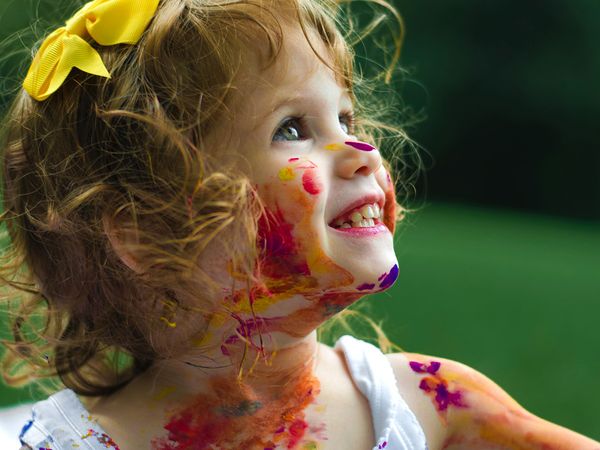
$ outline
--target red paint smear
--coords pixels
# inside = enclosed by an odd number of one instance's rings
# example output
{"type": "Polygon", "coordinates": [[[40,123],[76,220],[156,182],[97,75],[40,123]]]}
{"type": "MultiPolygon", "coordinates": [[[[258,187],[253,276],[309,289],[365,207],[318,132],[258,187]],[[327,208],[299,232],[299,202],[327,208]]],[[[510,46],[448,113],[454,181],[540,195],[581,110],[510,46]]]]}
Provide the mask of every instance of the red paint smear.
{"type": "Polygon", "coordinates": [[[302,179],[303,183],[303,187],[306,192],[312,195],[317,195],[322,191],[322,187],[321,183],[317,179],[316,173],[311,169],[304,171],[302,179]]]}
{"type": "Polygon", "coordinates": [[[304,368],[296,372],[297,376],[286,382],[276,382],[277,392],[270,392],[269,398],[260,398],[250,386],[238,384],[235,378],[227,378],[213,377],[210,381],[210,393],[197,395],[190,403],[172,416],[168,424],[164,427],[168,432],[168,438],[157,438],[152,441],[152,448],[156,450],[206,450],[214,448],[227,448],[246,449],[283,447],[292,449],[300,442],[308,427],[304,411],[316,398],[320,391],[319,381],[311,372],[311,368],[304,368]]]}
{"type": "Polygon", "coordinates": [[[268,277],[279,279],[292,275],[310,275],[310,273],[307,262],[299,258],[297,244],[292,234],[294,226],[286,222],[281,211],[279,209],[274,213],[268,211],[259,219],[258,226],[258,244],[262,252],[258,266],[259,272],[268,277]]]}
{"type": "Polygon", "coordinates": [[[290,162],[299,161],[299,158],[295,157],[291,158],[287,161],[290,162]]]}
{"type": "Polygon", "coordinates": [[[396,227],[396,201],[395,190],[393,184],[392,184],[385,194],[385,200],[383,220],[384,223],[393,235],[396,227]]]}

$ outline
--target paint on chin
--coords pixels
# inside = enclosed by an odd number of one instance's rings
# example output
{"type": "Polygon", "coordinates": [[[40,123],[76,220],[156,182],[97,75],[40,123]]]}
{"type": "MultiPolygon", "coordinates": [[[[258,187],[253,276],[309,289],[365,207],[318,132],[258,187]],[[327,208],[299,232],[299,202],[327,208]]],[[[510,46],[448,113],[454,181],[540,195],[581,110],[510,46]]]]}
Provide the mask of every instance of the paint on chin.
{"type": "Polygon", "coordinates": [[[395,264],[390,270],[390,271],[380,276],[378,280],[380,281],[379,288],[383,290],[387,289],[393,285],[397,279],[399,274],[399,267],[395,264]]]}

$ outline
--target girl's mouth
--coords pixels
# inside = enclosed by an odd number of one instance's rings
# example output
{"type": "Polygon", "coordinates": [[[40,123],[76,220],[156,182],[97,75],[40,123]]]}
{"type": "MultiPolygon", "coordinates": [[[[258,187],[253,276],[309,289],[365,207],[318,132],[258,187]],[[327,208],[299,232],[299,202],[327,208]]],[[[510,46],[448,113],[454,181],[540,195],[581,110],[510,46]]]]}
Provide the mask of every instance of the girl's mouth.
{"type": "Polygon", "coordinates": [[[331,222],[328,226],[341,231],[355,229],[360,229],[379,228],[379,226],[384,226],[380,220],[382,213],[382,211],[378,203],[368,203],[354,209],[349,212],[338,217],[331,222]]]}

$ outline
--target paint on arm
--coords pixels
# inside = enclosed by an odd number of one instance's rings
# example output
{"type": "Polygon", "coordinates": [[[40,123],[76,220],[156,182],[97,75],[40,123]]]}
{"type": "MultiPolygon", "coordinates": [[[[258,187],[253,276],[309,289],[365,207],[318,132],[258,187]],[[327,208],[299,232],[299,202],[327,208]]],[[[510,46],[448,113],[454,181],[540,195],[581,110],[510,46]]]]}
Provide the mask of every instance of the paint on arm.
{"type": "Polygon", "coordinates": [[[447,449],[459,448],[464,450],[508,448],[513,449],[552,450],[566,449],[600,450],[600,444],[570,430],[544,420],[528,412],[494,382],[474,369],[459,363],[439,358],[431,358],[421,355],[407,354],[410,370],[420,376],[418,389],[430,398],[436,409],[439,419],[447,430],[446,439],[442,448],[447,449]]]}

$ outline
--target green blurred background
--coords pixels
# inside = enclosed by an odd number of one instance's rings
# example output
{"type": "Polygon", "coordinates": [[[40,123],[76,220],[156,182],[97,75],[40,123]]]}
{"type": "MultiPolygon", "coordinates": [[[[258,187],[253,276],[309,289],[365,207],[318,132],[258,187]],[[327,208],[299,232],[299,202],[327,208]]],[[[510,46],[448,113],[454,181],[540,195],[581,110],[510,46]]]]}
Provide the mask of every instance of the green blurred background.
{"type": "MultiPolygon", "coordinates": [[[[374,317],[384,320],[390,338],[407,350],[451,358],[470,365],[493,379],[531,412],[600,441],[600,332],[600,161],[598,121],[600,114],[600,54],[595,47],[600,40],[600,3],[596,0],[541,0],[492,2],[479,0],[399,0],[394,2],[407,24],[401,64],[407,71],[394,85],[407,108],[426,119],[409,128],[410,135],[423,147],[421,153],[427,170],[417,183],[412,205],[418,209],[397,231],[396,245],[401,271],[398,283],[388,292],[362,300],[372,305],[374,317]]],[[[0,1],[0,39],[31,24],[38,34],[51,22],[66,18],[75,8],[58,6],[78,3],[43,0],[0,1]]],[[[29,32],[12,42],[16,54],[2,54],[0,107],[4,108],[27,67],[27,52],[23,50],[32,40],[29,32]]],[[[0,387],[0,406],[31,400],[28,392],[0,387]]],[[[0,315],[0,333],[8,332],[0,315]]],[[[376,53],[373,47],[365,48],[369,56],[376,53]]]]}

